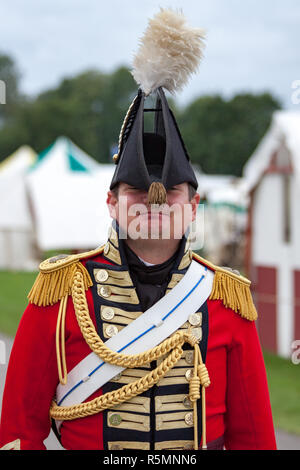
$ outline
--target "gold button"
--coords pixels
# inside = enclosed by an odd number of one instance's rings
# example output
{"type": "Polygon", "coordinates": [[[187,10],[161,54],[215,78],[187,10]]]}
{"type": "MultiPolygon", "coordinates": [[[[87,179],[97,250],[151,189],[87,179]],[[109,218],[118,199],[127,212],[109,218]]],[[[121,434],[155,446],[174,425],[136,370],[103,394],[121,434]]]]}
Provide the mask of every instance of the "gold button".
{"type": "Polygon", "coordinates": [[[191,325],[196,326],[200,325],[202,321],[201,315],[201,311],[199,315],[199,313],[194,313],[189,316],[188,320],[191,325]]]}
{"type": "Polygon", "coordinates": [[[188,396],[185,396],[183,400],[183,404],[185,408],[192,408],[192,404],[188,396]]]}
{"type": "Polygon", "coordinates": [[[105,298],[108,298],[111,294],[111,289],[107,286],[101,286],[100,291],[100,295],[105,298]]]}
{"type": "Polygon", "coordinates": [[[104,248],[104,254],[106,255],[109,251],[110,250],[110,246],[109,242],[107,242],[104,248]]]}
{"type": "Polygon", "coordinates": [[[188,382],[189,381],[190,381],[193,375],[193,371],[192,369],[188,369],[185,374],[185,376],[188,382]]]}
{"type": "Polygon", "coordinates": [[[185,445],[184,445],[183,449],[186,450],[194,450],[194,448],[192,444],[187,444],[185,445]]]}
{"type": "Polygon", "coordinates": [[[122,372],[121,372],[115,376],[110,380],[114,381],[117,381],[121,378],[122,374],[122,372]]]}
{"type": "Polygon", "coordinates": [[[193,414],[194,413],[190,412],[186,414],[184,420],[185,418],[185,422],[188,426],[192,426],[194,421],[193,418],[193,414]]]}
{"type": "Polygon", "coordinates": [[[118,426],[120,425],[122,421],[122,417],[119,414],[115,413],[111,415],[110,414],[109,421],[112,426],[118,426]]]}
{"type": "Polygon", "coordinates": [[[123,447],[121,445],[117,444],[113,444],[110,446],[110,450],[123,450],[123,447]]]}
{"type": "Polygon", "coordinates": [[[108,279],[109,275],[107,271],[103,269],[101,269],[97,271],[96,276],[95,276],[97,281],[101,282],[105,282],[108,279]]]}
{"type": "Polygon", "coordinates": [[[194,363],[194,355],[193,351],[187,351],[185,357],[186,362],[191,365],[192,364],[194,363]]]}
{"type": "Polygon", "coordinates": [[[114,318],[115,314],[113,308],[109,307],[104,307],[101,313],[101,318],[107,320],[112,320],[114,318]]]}
{"type": "Polygon", "coordinates": [[[198,328],[193,328],[191,331],[192,335],[199,341],[201,341],[202,337],[202,328],[200,327],[198,328]]]}
{"type": "Polygon", "coordinates": [[[116,335],[118,332],[118,328],[114,325],[108,325],[105,330],[105,332],[108,337],[112,337],[116,335]]]}

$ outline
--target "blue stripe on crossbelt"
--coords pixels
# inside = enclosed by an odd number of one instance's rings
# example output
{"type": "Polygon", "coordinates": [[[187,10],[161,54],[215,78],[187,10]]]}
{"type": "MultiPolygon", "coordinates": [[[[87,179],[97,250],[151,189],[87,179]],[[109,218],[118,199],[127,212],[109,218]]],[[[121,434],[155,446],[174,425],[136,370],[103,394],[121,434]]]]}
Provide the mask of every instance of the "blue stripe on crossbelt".
{"type": "MultiPolygon", "coordinates": [[[[180,301],[162,318],[162,322],[163,321],[168,317],[186,300],[202,281],[206,275],[202,275],[202,276],[189,292],[180,301]]],[[[148,329],[132,340],[127,344],[117,351],[117,354],[121,352],[129,346],[145,335],[150,331],[157,327],[154,325],[148,329]]],[[[67,392],[65,396],[59,401],[58,406],[60,406],[63,401],[77,388],[82,384],[85,382],[81,380],[67,392]]],[[[88,377],[90,377],[97,371],[105,364],[105,361],[104,361],[99,365],[92,371],[88,374],[88,377]]],[[[207,271],[207,268],[205,268],[205,271],[207,271]]]]}

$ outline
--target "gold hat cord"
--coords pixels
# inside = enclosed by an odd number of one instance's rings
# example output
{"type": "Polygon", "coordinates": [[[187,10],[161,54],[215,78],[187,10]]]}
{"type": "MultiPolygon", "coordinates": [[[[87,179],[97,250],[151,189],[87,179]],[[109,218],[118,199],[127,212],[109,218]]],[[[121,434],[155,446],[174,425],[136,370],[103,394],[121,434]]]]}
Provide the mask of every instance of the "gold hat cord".
{"type": "Polygon", "coordinates": [[[119,136],[118,145],[118,153],[114,154],[113,157],[114,162],[117,163],[118,159],[120,155],[121,148],[123,136],[126,126],[130,116],[132,110],[138,97],[138,95],[136,95],[136,96],[133,100],[128,109],[122,124],[119,136]]]}
{"type": "MultiPolygon", "coordinates": [[[[57,420],[71,420],[95,414],[129,400],[153,387],[179,361],[183,354],[182,344],[187,343],[194,347],[194,365],[193,374],[189,383],[189,399],[193,403],[194,443],[194,449],[198,451],[198,434],[197,401],[200,397],[200,386],[202,394],[202,449],[206,449],[206,421],[205,398],[205,388],[211,384],[205,364],[203,363],[198,341],[190,332],[178,331],[154,348],[136,355],[127,355],[114,352],[105,345],[97,333],[89,314],[88,306],[85,294],[85,287],[82,272],[77,271],[74,276],[72,286],[72,299],[77,320],[84,338],[91,349],[96,354],[105,362],[125,368],[139,367],[158,359],[164,355],[170,353],[161,363],[158,367],[141,378],[114,391],[105,394],[90,401],[71,406],[59,406],[53,400],[50,410],[50,416],[57,420]]],[[[64,339],[65,333],[65,321],[68,295],[61,299],[56,330],[56,347],[59,379],[62,384],[66,384],[67,374],[64,339]]]]}

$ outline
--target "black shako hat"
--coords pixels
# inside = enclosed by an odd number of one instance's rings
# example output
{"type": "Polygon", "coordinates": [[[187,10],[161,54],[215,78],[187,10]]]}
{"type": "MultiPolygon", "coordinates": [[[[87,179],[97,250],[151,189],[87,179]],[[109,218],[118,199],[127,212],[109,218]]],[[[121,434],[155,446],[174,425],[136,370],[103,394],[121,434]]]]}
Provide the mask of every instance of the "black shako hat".
{"type": "Polygon", "coordinates": [[[140,43],[140,49],[134,60],[133,75],[140,88],[126,115],[120,132],[118,152],[113,158],[116,164],[116,168],[111,182],[110,189],[114,188],[118,183],[123,182],[138,188],[148,191],[148,204],[162,204],[166,202],[166,191],[179,184],[187,182],[197,189],[198,185],[197,180],[175,118],[168,104],[163,88],[167,89],[172,93],[182,88],[190,75],[194,73],[202,56],[204,31],[187,26],[182,12],[175,12],[171,9],[160,9],[159,13],[149,21],[149,25],[140,43]],[[144,132],[144,114],[148,111],[154,112],[153,132],[144,132]],[[151,94],[155,95],[156,100],[155,109],[145,109],[145,98],[151,94]]]}
{"type": "Polygon", "coordinates": [[[150,187],[158,187],[154,183],[161,183],[166,191],[176,185],[187,182],[197,189],[198,183],[182,138],[173,114],[168,105],[163,89],[159,87],[156,92],[157,96],[155,109],[151,110],[154,114],[154,132],[144,132],[144,112],[149,110],[144,109],[145,94],[140,88],[137,96],[133,102],[123,126],[123,132],[120,139],[120,147],[116,162],[116,169],[109,188],[112,189],[121,181],[141,189],[148,191],[150,187]]]}

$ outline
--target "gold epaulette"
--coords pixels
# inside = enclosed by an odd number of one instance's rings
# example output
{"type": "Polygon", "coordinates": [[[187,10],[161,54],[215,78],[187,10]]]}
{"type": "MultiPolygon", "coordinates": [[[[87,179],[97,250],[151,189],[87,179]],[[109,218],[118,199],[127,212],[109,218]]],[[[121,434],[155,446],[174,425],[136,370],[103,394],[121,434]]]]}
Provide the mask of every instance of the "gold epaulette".
{"type": "Polygon", "coordinates": [[[83,275],[85,291],[92,285],[92,281],[88,272],[81,262],[82,259],[85,259],[102,253],[104,246],[102,246],[90,251],[73,255],[67,255],[61,254],[43,261],[39,267],[40,271],[28,295],[29,302],[39,306],[44,306],[53,305],[67,295],[71,295],[72,284],[75,272],[80,271],[83,275]]]}
{"type": "Polygon", "coordinates": [[[257,312],[255,307],[250,289],[251,281],[229,268],[219,267],[197,255],[198,254],[193,253],[193,258],[194,258],[215,272],[212,291],[209,300],[222,300],[225,307],[230,308],[244,318],[250,321],[254,321],[257,320],[257,312]]]}

